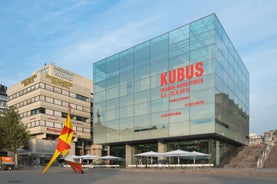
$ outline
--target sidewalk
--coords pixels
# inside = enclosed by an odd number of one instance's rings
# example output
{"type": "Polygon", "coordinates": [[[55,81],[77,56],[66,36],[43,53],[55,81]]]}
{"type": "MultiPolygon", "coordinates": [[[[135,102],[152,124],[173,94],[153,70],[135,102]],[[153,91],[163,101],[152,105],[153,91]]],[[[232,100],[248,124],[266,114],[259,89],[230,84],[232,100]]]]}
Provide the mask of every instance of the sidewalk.
{"type": "Polygon", "coordinates": [[[144,168],[128,168],[126,169],[122,169],[122,171],[127,172],[159,172],[168,173],[172,172],[175,173],[192,174],[217,175],[227,175],[246,176],[276,176],[277,178],[277,168],[265,168],[261,169],[253,168],[219,168],[199,169],[162,169],[144,168]]]}

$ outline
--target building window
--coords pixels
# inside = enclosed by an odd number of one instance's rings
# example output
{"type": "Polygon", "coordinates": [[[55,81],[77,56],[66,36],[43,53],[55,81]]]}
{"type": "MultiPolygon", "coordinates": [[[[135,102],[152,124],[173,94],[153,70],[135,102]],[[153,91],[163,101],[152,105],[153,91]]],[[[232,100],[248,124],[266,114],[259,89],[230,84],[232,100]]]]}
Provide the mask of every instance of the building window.
{"type": "Polygon", "coordinates": [[[31,91],[31,87],[28,87],[26,91],[26,93],[30,92],[31,91]]]}
{"type": "Polygon", "coordinates": [[[62,105],[62,106],[67,107],[69,106],[68,102],[64,102],[63,100],[62,105]]]}
{"type": "Polygon", "coordinates": [[[76,104],[70,104],[71,108],[73,109],[77,109],[76,104]]]}
{"type": "Polygon", "coordinates": [[[41,113],[45,114],[45,108],[41,108],[43,107],[31,110],[31,115],[33,115],[41,113]]]}
{"type": "Polygon", "coordinates": [[[85,122],[87,121],[87,118],[79,116],[76,116],[76,121],[80,121],[85,122]]]}
{"type": "Polygon", "coordinates": [[[61,92],[62,92],[60,88],[54,87],[54,91],[57,93],[61,94],[61,92]]]}
{"type": "Polygon", "coordinates": [[[40,101],[45,101],[45,96],[40,95],[40,101]]]}
{"type": "MultiPolygon", "coordinates": [[[[87,122],[88,118],[83,117],[79,116],[78,116],[71,114],[71,117],[72,121],[73,121],[77,120],[75,121],[87,122]]],[[[66,118],[68,113],[62,112],[61,115],[63,118],[66,118]]]]}
{"type": "Polygon", "coordinates": [[[35,89],[39,89],[40,85],[38,82],[35,86],[35,89]]]}
{"type": "Polygon", "coordinates": [[[83,111],[81,110],[83,110],[82,106],[77,105],[77,110],[83,111]]]}
{"type": "Polygon", "coordinates": [[[67,113],[64,112],[63,111],[61,116],[64,118],[68,117],[67,116],[67,113]]]}
{"type": "Polygon", "coordinates": [[[46,98],[46,102],[53,103],[53,98],[47,97],[46,98]]]}
{"type": "Polygon", "coordinates": [[[47,109],[46,110],[46,114],[53,115],[54,114],[53,110],[47,109]]]}
{"type": "Polygon", "coordinates": [[[45,126],[45,121],[44,120],[40,120],[40,126],[45,126]]]}
{"type": "Polygon", "coordinates": [[[45,84],[44,83],[40,83],[40,88],[45,89],[45,84]]]}
{"type": "Polygon", "coordinates": [[[83,132],[83,128],[81,127],[77,127],[77,131],[79,132],[83,132]]]}
{"type": "Polygon", "coordinates": [[[50,91],[53,91],[53,86],[49,85],[46,84],[46,89],[50,91]]]}
{"type": "Polygon", "coordinates": [[[61,105],[61,101],[56,99],[54,99],[54,104],[59,105],[61,105]]]}
{"type": "Polygon", "coordinates": [[[65,90],[62,90],[62,94],[66,96],[69,96],[69,92],[65,90]]]}
{"type": "Polygon", "coordinates": [[[46,121],[46,127],[53,127],[53,122],[46,121]]]}
{"type": "Polygon", "coordinates": [[[61,112],[57,111],[54,111],[54,115],[58,117],[61,117],[62,113],[61,115],[61,112]]]}
{"type": "Polygon", "coordinates": [[[87,97],[83,96],[79,94],[76,94],[76,98],[83,101],[88,101],[90,99],[87,97]]]}
{"type": "Polygon", "coordinates": [[[54,127],[57,128],[62,128],[62,124],[58,123],[54,123],[54,127]]]}

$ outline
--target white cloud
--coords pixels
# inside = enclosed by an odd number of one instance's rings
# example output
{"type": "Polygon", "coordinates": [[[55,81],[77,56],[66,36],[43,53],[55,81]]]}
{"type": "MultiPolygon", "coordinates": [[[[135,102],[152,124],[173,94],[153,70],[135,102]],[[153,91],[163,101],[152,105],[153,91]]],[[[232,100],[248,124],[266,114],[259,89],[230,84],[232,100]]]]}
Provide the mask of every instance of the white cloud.
{"type": "MultiPolygon", "coordinates": [[[[145,35],[149,35],[149,32],[154,32],[153,28],[145,29],[147,27],[157,20],[160,16],[154,16],[150,18],[142,20],[139,22],[133,22],[125,25],[115,30],[110,31],[110,33],[100,34],[93,34],[93,37],[83,38],[79,42],[73,43],[55,52],[53,59],[57,65],[64,66],[71,69],[76,72],[80,72],[82,67],[83,69],[95,62],[118,52],[126,49],[145,40],[145,35]]],[[[92,72],[92,69],[89,70],[92,72]]]]}

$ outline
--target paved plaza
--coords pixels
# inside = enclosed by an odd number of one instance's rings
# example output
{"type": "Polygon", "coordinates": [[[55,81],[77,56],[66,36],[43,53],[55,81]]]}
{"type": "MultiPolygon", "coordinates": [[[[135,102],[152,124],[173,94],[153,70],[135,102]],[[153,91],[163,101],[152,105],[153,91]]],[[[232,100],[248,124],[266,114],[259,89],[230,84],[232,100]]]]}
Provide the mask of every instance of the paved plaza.
{"type": "Polygon", "coordinates": [[[16,170],[14,171],[0,171],[0,184],[18,183],[21,184],[47,184],[51,183],[64,184],[133,184],[182,184],[186,183],[193,184],[203,183],[208,184],[219,184],[223,183],[230,184],[238,183],[261,184],[259,183],[273,184],[277,184],[277,169],[224,169],[220,168],[216,169],[175,169],[173,170],[169,169],[165,170],[155,169],[102,169],[89,169],[85,170],[85,174],[81,175],[76,174],[69,168],[65,168],[51,167],[45,175],[41,174],[42,167],[37,168],[16,170]]]}

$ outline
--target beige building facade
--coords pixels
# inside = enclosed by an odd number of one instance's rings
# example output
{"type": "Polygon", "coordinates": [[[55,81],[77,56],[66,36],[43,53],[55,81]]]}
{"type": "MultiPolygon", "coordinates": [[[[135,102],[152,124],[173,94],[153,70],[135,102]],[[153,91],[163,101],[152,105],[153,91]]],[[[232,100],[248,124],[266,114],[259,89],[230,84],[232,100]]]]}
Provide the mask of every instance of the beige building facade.
{"type": "Polygon", "coordinates": [[[272,130],[266,131],[264,133],[264,143],[267,145],[277,145],[277,128],[276,130],[272,130]]]}
{"type": "Polygon", "coordinates": [[[250,133],[249,136],[249,146],[258,146],[263,145],[263,137],[260,135],[255,134],[257,133],[250,133]]]}
{"type": "Polygon", "coordinates": [[[93,82],[91,80],[52,64],[49,64],[36,71],[29,77],[8,88],[7,94],[9,99],[8,106],[15,106],[18,110],[22,123],[26,126],[30,133],[32,140],[32,150],[26,159],[22,158],[22,165],[39,164],[43,164],[47,163],[55,149],[57,139],[63,126],[66,116],[71,108],[71,117],[74,131],[73,140],[71,147],[71,153],[77,155],[92,154],[94,149],[92,145],[92,109],[93,87],[93,82]],[[31,163],[34,159],[35,163],[31,163]]]}

